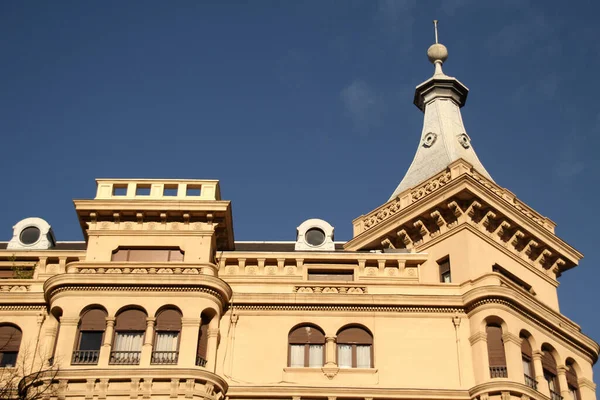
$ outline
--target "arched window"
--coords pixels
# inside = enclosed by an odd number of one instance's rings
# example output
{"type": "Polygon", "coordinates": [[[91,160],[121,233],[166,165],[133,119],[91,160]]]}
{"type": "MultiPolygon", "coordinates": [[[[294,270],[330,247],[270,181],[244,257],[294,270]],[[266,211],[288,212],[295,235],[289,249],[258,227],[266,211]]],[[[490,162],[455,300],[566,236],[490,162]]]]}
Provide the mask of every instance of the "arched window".
{"type": "Polygon", "coordinates": [[[179,339],[182,323],[181,321],[182,315],[177,309],[167,308],[158,313],[156,320],[154,345],[152,355],[152,364],[177,364],[178,358],[178,353],[179,339]]]}
{"type": "Polygon", "coordinates": [[[209,309],[202,312],[201,315],[201,322],[198,339],[197,348],[196,361],[195,365],[203,367],[206,366],[207,361],[208,345],[208,332],[209,326],[213,318],[215,318],[216,314],[214,311],[209,309]]]}
{"type": "Polygon", "coordinates": [[[535,373],[534,366],[532,360],[532,348],[528,338],[524,333],[520,335],[521,341],[521,345],[522,361],[524,373],[524,378],[526,385],[536,390],[537,390],[537,382],[535,379],[535,373]]]}
{"type": "Polygon", "coordinates": [[[543,353],[542,358],[542,364],[544,377],[547,382],[552,400],[561,400],[560,389],[559,382],[557,378],[557,367],[555,359],[551,353],[551,349],[547,347],[543,346],[542,349],[543,353]]]}
{"type": "Polygon", "coordinates": [[[373,337],[366,329],[356,326],[352,326],[340,330],[337,335],[337,359],[339,368],[373,368],[373,337]]]}
{"type": "Polygon", "coordinates": [[[92,308],[85,311],[81,314],[78,327],[77,342],[77,346],[73,353],[72,360],[72,364],[97,364],[100,350],[102,344],[106,323],[107,314],[105,310],[98,308],[92,308]]]}
{"type": "Polygon", "coordinates": [[[493,324],[488,324],[486,327],[488,355],[490,371],[490,378],[507,378],[507,369],[504,346],[502,338],[502,329],[499,325],[493,324]]]}
{"type": "Polygon", "coordinates": [[[19,328],[13,325],[2,325],[0,328],[0,367],[15,367],[21,342],[22,332],[19,328]]]}
{"type": "Polygon", "coordinates": [[[568,359],[566,364],[567,368],[566,375],[568,387],[569,392],[571,396],[571,400],[579,400],[580,397],[579,394],[578,378],[575,369],[574,362],[572,359],[568,359]]]}
{"type": "Polygon", "coordinates": [[[322,367],[324,363],[324,350],[325,336],[322,330],[316,326],[306,325],[302,325],[289,332],[288,339],[289,347],[288,358],[290,367],[322,367]]]}
{"type": "Polygon", "coordinates": [[[144,311],[137,309],[128,309],[119,313],[116,318],[115,331],[115,335],[112,348],[110,362],[112,364],[139,364],[144,337],[147,315],[144,311]]]}

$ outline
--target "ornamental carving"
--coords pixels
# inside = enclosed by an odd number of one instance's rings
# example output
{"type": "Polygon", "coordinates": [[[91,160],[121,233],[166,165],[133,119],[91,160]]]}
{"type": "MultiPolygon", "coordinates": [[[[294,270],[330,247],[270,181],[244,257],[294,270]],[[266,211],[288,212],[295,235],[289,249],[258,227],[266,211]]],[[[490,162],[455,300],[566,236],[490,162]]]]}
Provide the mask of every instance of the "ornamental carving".
{"type": "Polygon", "coordinates": [[[204,268],[191,267],[187,268],[186,267],[168,268],[144,267],[128,268],[130,267],[118,267],[110,268],[99,267],[95,268],[86,268],[74,269],[73,272],[81,274],[177,274],[198,275],[204,273],[204,268]]]}
{"type": "Polygon", "coordinates": [[[26,292],[30,291],[30,285],[4,285],[0,286],[0,292],[26,292]]]}
{"type": "Polygon", "coordinates": [[[417,188],[411,192],[411,197],[413,202],[418,200],[438,189],[448,183],[451,179],[451,174],[449,171],[445,171],[445,172],[421,186],[417,188]]]}
{"type": "Polygon", "coordinates": [[[295,286],[293,291],[296,293],[313,293],[336,294],[363,294],[367,293],[367,287],[343,286],[322,286],[312,285],[310,286],[295,286]]]}

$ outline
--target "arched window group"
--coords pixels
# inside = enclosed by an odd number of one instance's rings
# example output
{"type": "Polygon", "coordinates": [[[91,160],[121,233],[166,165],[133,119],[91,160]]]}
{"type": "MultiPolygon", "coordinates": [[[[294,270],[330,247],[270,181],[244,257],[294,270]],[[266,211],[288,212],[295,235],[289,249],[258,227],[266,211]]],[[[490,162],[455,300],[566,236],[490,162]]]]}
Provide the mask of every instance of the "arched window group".
{"type": "MultiPolygon", "coordinates": [[[[144,344],[152,345],[150,364],[177,364],[179,360],[179,349],[181,340],[182,322],[182,312],[174,306],[165,306],[157,312],[155,318],[149,318],[145,310],[136,306],[127,307],[118,312],[114,318],[109,318],[106,310],[100,306],[93,306],[85,309],[80,315],[75,346],[72,357],[72,364],[98,364],[100,356],[100,351],[103,344],[111,346],[108,360],[109,364],[126,365],[136,365],[140,363],[144,344]]],[[[197,348],[196,365],[204,367],[207,362],[207,356],[209,344],[209,324],[219,322],[212,319],[217,315],[214,310],[208,309],[201,314],[197,348]]]]}
{"type": "Polygon", "coordinates": [[[0,367],[15,367],[20,347],[22,335],[22,331],[15,325],[6,324],[0,326],[0,367]]]}
{"type": "MultiPolygon", "coordinates": [[[[571,399],[564,399],[560,392],[566,389],[560,387],[560,382],[558,378],[559,372],[555,356],[556,352],[549,344],[543,344],[540,351],[536,351],[538,370],[536,370],[531,335],[524,330],[519,334],[521,355],[525,384],[537,391],[541,383],[535,379],[543,377],[548,388],[551,400],[579,400],[579,389],[575,361],[571,358],[567,358],[565,362],[565,375],[571,399]]],[[[490,317],[491,321],[486,324],[486,337],[490,374],[490,378],[507,378],[508,374],[502,323],[498,322],[496,318],[490,317]]]]}
{"type": "Polygon", "coordinates": [[[325,345],[325,332],[317,326],[312,324],[303,324],[292,329],[288,336],[288,367],[300,367],[319,368],[323,366],[327,359],[336,360],[338,368],[373,368],[373,336],[366,328],[356,325],[344,327],[338,331],[336,339],[337,344],[334,348],[335,354],[326,355],[327,349],[325,345]]]}

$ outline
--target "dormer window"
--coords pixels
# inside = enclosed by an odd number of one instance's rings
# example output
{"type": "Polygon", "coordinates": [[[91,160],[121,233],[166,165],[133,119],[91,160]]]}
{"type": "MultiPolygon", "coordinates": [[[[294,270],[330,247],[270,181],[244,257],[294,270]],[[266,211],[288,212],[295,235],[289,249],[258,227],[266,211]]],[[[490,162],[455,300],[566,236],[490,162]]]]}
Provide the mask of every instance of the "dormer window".
{"type": "Polygon", "coordinates": [[[335,251],[335,246],[333,240],[333,233],[334,229],[330,224],[323,220],[319,219],[309,219],[301,224],[297,229],[297,238],[295,246],[295,250],[308,251],[313,251],[317,250],[324,251],[335,251]]]}
{"type": "Polygon", "coordinates": [[[7,249],[32,250],[42,250],[49,249],[55,246],[55,239],[50,225],[43,219],[35,217],[20,220],[13,228],[13,236],[7,245],[7,249]]]}

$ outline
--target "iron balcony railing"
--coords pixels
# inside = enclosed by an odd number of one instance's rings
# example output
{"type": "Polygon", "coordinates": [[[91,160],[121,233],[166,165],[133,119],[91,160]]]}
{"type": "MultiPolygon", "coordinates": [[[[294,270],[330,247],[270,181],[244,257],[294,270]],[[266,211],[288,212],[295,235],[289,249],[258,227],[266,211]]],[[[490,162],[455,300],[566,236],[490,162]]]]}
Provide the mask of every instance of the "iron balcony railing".
{"type": "Polygon", "coordinates": [[[178,351],[152,351],[151,364],[177,364],[178,360],[178,351]]]}
{"type": "Polygon", "coordinates": [[[110,357],[110,364],[131,365],[135,365],[139,364],[140,360],[141,351],[112,351],[110,357]]]}
{"type": "Polygon", "coordinates": [[[507,378],[507,367],[505,366],[493,366],[495,367],[490,367],[490,374],[491,378],[507,378]]]}
{"type": "Polygon", "coordinates": [[[72,364],[92,364],[94,365],[98,363],[99,354],[99,350],[74,350],[72,357],[72,364]]]}
{"type": "Polygon", "coordinates": [[[196,362],[195,365],[198,366],[204,367],[206,366],[207,360],[202,357],[198,355],[196,358],[196,362]]]}
{"type": "Polygon", "coordinates": [[[550,396],[551,400],[563,400],[563,396],[562,396],[558,393],[550,389],[550,396]]]}
{"type": "Polygon", "coordinates": [[[537,386],[538,382],[532,377],[526,374],[524,374],[525,381],[526,385],[534,389],[535,390],[537,390],[537,386]]]}

